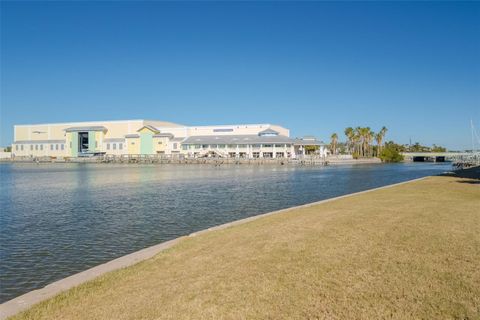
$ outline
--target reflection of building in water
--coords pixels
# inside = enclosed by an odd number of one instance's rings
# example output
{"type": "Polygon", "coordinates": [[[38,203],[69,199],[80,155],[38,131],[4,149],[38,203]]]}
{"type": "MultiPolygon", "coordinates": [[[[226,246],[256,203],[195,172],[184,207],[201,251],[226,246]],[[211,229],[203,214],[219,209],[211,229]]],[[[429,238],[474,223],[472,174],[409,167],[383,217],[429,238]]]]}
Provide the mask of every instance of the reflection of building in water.
{"type": "Polygon", "coordinates": [[[74,157],[92,154],[134,155],[143,154],[147,155],[154,154],[174,155],[179,154],[192,157],[205,157],[209,156],[226,157],[257,158],[294,158],[311,153],[326,155],[325,145],[312,137],[306,137],[302,139],[293,139],[289,137],[289,130],[278,125],[264,124],[253,124],[210,126],[185,126],[169,122],[145,120],[128,120],[124,121],[103,121],[49,124],[29,125],[14,125],[14,142],[11,150],[15,156],[43,156],[74,157]]]}

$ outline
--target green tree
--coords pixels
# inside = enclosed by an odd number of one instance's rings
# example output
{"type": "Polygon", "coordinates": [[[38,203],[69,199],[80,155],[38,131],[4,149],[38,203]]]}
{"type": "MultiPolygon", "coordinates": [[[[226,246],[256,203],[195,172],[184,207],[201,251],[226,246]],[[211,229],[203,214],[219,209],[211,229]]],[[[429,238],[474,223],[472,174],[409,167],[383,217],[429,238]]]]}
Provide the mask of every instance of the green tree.
{"type": "Polygon", "coordinates": [[[306,145],[308,146],[304,146],[305,150],[305,153],[308,154],[312,154],[316,152],[318,149],[319,151],[319,146],[313,145],[306,145]]]}
{"type": "Polygon", "coordinates": [[[447,150],[447,149],[441,146],[438,146],[434,144],[433,145],[431,149],[432,152],[446,152],[447,150]]]}
{"type": "Polygon", "coordinates": [[[390,141],[386,143],[385,144],[385,145],[380,153],[380,159],[384,162],[398,162],[403,161],[404,157],[401,153],[403,151],[404,147],[393,142],[394,141],[390,141]]]}

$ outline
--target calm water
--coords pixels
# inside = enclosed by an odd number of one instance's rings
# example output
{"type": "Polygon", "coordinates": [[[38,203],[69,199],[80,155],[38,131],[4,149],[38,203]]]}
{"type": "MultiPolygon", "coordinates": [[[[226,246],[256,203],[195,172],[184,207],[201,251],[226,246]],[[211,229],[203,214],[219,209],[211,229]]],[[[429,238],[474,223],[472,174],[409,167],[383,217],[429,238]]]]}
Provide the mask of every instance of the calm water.
{"type": "Polygon", "coordinates": [[[62,164],[0,164],[0,303],[31,290],[42,287],[49,283],[123,255],[197,230],[270,211],[324,199],[433,174],[437,174],[450,169],[450,164],[412,164],[366,165],[329,167],[253,166],[190,166],[62,164]]]}

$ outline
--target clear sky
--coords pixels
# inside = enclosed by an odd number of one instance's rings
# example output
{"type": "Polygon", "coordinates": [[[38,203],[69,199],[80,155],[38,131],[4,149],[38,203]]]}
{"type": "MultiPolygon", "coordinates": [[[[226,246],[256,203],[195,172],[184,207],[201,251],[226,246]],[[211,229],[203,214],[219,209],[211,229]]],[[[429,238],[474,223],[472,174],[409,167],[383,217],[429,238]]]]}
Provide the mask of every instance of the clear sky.
{"type": "Polygon", "coordinates": [[[22,124],[91,120],[156,119],[191,125],[253,123],[274,123],[290,128],[292,137],[312,134],[327,142],[334,131],[344,139],[343,131],[346,126],[369,126],[375,131],[384,125],[390,128],[386,138],[402,143],[442,144],[452,149],[470,148],[470,118],[480,132],[480,2],[205,2],[9,2],[1,1],[1,146],[13,141],[13,124],[22,124]]]}

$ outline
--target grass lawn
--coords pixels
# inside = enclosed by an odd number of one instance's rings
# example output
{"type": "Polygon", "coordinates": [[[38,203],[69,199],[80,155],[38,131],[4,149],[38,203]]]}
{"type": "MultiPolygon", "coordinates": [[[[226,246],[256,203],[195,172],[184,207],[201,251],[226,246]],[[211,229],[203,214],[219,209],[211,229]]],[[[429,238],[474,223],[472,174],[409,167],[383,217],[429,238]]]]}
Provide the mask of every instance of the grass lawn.
{"type": "Polygon", "coordinates": [[[110,273],[37,305],[14,318],[19,319],[342,319],[414,318],[435,319],[480,319],[480,185],[473,180],[450,177],[431,177],[423,180],[266,217],[245,224],[184,239],[177,245],[148,260],[131,267],[110,273]]]}

